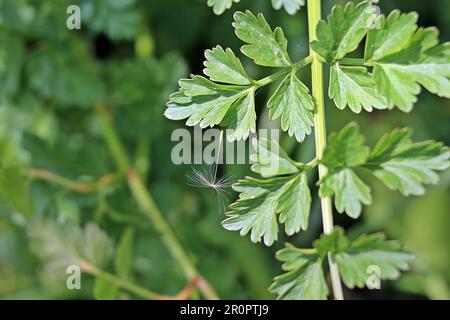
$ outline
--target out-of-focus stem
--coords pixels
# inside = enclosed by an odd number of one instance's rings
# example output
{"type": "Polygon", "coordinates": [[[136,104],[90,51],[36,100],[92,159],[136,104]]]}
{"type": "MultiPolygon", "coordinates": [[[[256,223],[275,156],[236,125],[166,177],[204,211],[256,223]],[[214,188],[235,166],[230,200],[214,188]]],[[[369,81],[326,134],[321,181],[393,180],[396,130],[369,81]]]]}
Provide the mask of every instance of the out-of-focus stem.
{"type": "Polygon", "coordinates": [[[104,138],[117,165],[120,171],[126,174],[129,187],[135,200],[146,215],[152,222],[157,231],[159,232],[166,246],[183,271],[188,280],[198,279],[198,287],[205,297],[209,299],[219,299],[214,290],[204,278],[198,272],[174,234],[172,230],[163,217],[146,187],[141,178],[133,167],[129,163],[125,150],[113,125],[112,117],[104,104],[98,104],[96,110],[103,127],[104,138]]]}

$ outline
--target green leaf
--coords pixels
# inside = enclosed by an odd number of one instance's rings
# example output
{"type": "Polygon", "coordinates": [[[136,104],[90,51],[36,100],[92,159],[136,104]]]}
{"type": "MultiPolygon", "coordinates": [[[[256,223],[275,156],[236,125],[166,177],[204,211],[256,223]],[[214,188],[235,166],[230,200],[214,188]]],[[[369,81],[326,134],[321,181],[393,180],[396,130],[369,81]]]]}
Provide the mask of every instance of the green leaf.
{"type": "Polygon", "coordinates": [[[97,66],[85,57],[86,51],[81,54],[75,53],[80,48],[63,49],[55,45],[50,45],[49,49],[41,50],[31,55],[28,61],[26,71],[27,79],[32,90],[39,94],[42,98],[53,99],[62,106],[75,106],[88,108],[92,108],[94,104],[102,100],[105,94],[105,89],[103,84],[97,71],[97,66]]]}
{"type": "Polygon", "coordinates": [[[10,97],[17,93],[20,86],[22,67],[23,67],[24,45],[20,39],[3,35],[0,38],[0,84],[1,82],[0,91],[0,101],[6,97],[10,97]]]}
{"type": "Polygon", "coordinates": [[[253,87],[247,91],[247,94],[243,96],[234,103],[229,110],[226,115],[222,123],[222,124],[228,128],[227,133],[227,137],[228,141],[241,140],[241,139],[246,140],[251,132],[254,133],[256,132],[256,123],[255,100],[255,91],[253,87]]]}
{"type": "Polygon", "coordinates": [[[332,133],[329,137],[329,142],[323,156],[322,163],[329,168],[331,172],[337,171],[342,168],[347,168],[360,165],[365,163],[370,152],[370,149],[364,145],[364,137],[359,132],[359,126],[353,122],[346,126],[338,133],[332,133]]]}
{"type": "Polygon", "coordinates": [[[347,287],[352,288],[356,286],[361,288],[368,284],[372,278],[377,277],[373,280],[397,279],[400,275],[400,271],[408,270],[408,264],[414,259],[414,255],[404,251],[398,241],[385,241],[385,236],[381,234],[363,235],[352,241],[346,237],[342,228],[337,227],[329,234],[323,235],[313,243],[313,249],[299,249],[289,244],[277,253],[277,259],[283,261],[282,269],[288,272],[275,278],[270,290],[278,294],[278,299],[326,299],[328,291],[322,269],[323,259],[330,253],[336,263],[343,281],[347,287]]]}
{"type": "Polygon", "coordinates": [[[134,246],[133,245],[134,236],[134,232],[133,228],[129,227],[122,233],[116,252],[116,255],[114,259],[115,270],[118,276],[122,278],[129,278],[132,269],[134,257],[133,250],[134,246]]]}
{"type": "Polygon", "coordinates": [[[288,14],[293,15],[303,6],[305,5],[305,0],[272,0],[272,6],[278,11],[281,7],[285,7],[284,8],[288,14]]]}
{"type": "Polygon", "coordinates": [[[278,299],[289,300],[325,300],[328,294],[328,290],[322,266],[323,258],[313,250],[309,249],[301,249],[297,248],[287,243],[285,248],[276,253],[277,259],[284,262],[282,269],[287,272],[276,277],[275,276],[273,284],[268,288],[272,292],[278,294],[278,299]]]}
{"type": "Polygon", "coordinates": [[[370,205],[372,200],[369,187],[350,169],[344,169],[336,173],[325,177],[320,184],[320,196],[330,197],[335,193],[335,206],[339,213],[343,213],[344,211],[351,217],[356,219],[360,216],[362,209],[362,204],[370,205]]]}
{"type": "Polygon", "coordinates": [[[211,127],[220,124],[235,130],[227,133],[230,141],[237,139],[246,139],[250,132],[256,132],[256,116],[254,102],[254,87],[248,87],[217,84],[201,76],[193,76],[192,79],[183,79],[179,81],[181,91],[170,96],[170,101],[164,115],[171,120],[179,120],[188,118],[186,125],[193,126],[199,124],[201,128],[211,127]]]}
{"type": "Polygon", "coordinates": [[[388,106],[385,98],[377,93],[371,75],[365,67],[345,67],[338,64],[334,64],[331,66],[330,77],[329,95],[331,99],[333,99],[336,105],[339,109],[343,109],[348,105],[353,112],[360,113],[362,109],[371,112],[373,108],[380,109],[384,109],[388,106]]]}
{"type": "Polygon", "coordinates": [[[99,3],[90,1],[83,1],[81,4],[82,20],[87,23],[90,28],[97,33],[106,33],[108,37],[114,40],[131,40],[136,37],[140,21],[140,14],[136,7],[136,0],[129,0],[121,1],[114,0],[103,3],[99,3]]]}
{"type": "Polygon", "coordinates": [[[29,217],[33,211],[33,202],[28,191],[30,182],[27,174],[29,169],[27,162],[22,158],[21,151],[17,146],[19,142],[10,137],[1,137],[0,140],[0,196],[5,203],[24,217],[29,217]]]}
{"type": "Polygon", "coordinates": [[[59,195],[56,199],[56,204],[58,212],[58,219],[60,222],[71,221],[76,222],[74,223],[79,223],[80,219],[80,212],[79,207],[77,202],[67,196],[59,195]]]}
{"type": "Polygon", "coordinates": [[[42,259],[45,264],[45,270],[51,274],[60,275],[65,275],[66,268],[70,265],[79,265],[82,260],[86,261],[100,268],[105,266],[110,262],[113,252],[113,246],[111,241],[104,231],[101,230],[97,225],[92,223],[87,224],[83,230],[77,225],[72,222],[62,224],[50,219],[35,220],[28,228],[28,234],[33,252],[42,259]]]}
{"type": "Polygon", "coordinates": [[[217,15],[218,15],[222,14],[225,10],[230,9],[233,3],[237,3],[241,0],[208,0],[207,3],[208,6],[213,8],[213,12],[217,15]]]}
{"type": "Polygon", "coordinates": [[[315,105],[307,87],[298,79],[293,71],[290,75],[286,76],[268,102],[267,105],[269,109],[269,116],[273,121],[281,116],[281,126],[283,131],[287,131],[290,137],[294,135],[300,143],[304,140],[305,136],[310,134],[314,121],[314,117],[315,105]]]}
{"type": "Polygon", "coordinates": [[[394,11],[389,15],[387,19],[381,18],[380,29],[370,30],[366,47],[365,59],[373,65],[373,78],[379,93],[386,97],[389,107],[396,106],[406,112],[410,111],[417,100],[416,96],[420,93],[420,84],[431,92],[440,96],[450,98],[450,56],[448,43],[439,45],[437,28],[416,28],[417,17],[415,13],[404,14],[394,11]]]}
{"type": "Polygon", "coordinates": [[[252,83],[252,79],[246,73],[239,59],[234,54],[232,50],[228,48],[224,51],[221,46],[217,46],[211,50],[207,50],[205,53],[206,60],[204,63],[205,67],[204,72],[212,81],[225,83],[239,85],[248,85],[252,83]]]}
{"type": "Polygon", "coordinates": [[[328,168],[329,172],[320,182],[319,194],[322,196],[331,196],[335,194],[335,205],[338,212],[342,213],[345,211],[350,217],[355,218],[359,217],[362,209],[362,204],[370,205],[371,200],[370,188],[356,175],[352,168],[365,164],[370,151],[368,147],[364,146],[364,137],[360,135],[358,126],[354,122],[345,127],[337,134],[331,134],[329,138],[329,144],[324,153],[322,163],[328,168]]]}
{"type": "Polygon", "coordinates": [[[256,163],[251,166],[252,171],[258,173],[264,177],[270,177],[297,173],[299,169],[294,162],[279,145],[275,140],[269,141],[263,138],[261,139],[252,141],[255,150],[255,154],[250,155],[250,160],[256,163]]]}
{"type": "Polygon", "coordinates": [[[221,222],[226,230],[240,230],[240,235],[245,235],[250,232],[250,237],[252,242],[260,242],[262,238],[267,246],[271,246],[278,237],[277,213],[278,214],[280,223],[285,223],[285,230],[286,234],[291,235],[302,230],[307,230],[311,199],[305,172],[288,176],[262,180],[248,177],[244,180],[240,180],[237,184],[233,185],[233,189],[240,193],[238,201],[234,203],[230,206],[230,210],[227,214],[228,218],[221,222]]]}
{"type": "Polygon", "coordinates": [[[414,259],[414,255],[407,252],[403,251],[401,245],[396,241],[386,241],[384,234],[363,235],[352,241],[347,239],[342,228],[335,228],[330,235],[323,235],[319,240],[315,242],[315,247],[319,247],[322,255],[330,251],[338,267],[343,281],[347,287],[352,288],[356,286],[361,288],[365,286],[372,276],[379,277],[378,280],[382,280],[387,279],[391,280],[396,279],[400,276],[400,271],[408,270],[408,264],[414,259]]]}
{"type": "Polygon", "coordinates": [[[118,286],[111,282],[107,277],[101,276],[97,276],[95,280],[94,285],[93,291],[95,299],[100,300],[113,300],[117,299],[119,291],[119,290],[118,286]]]}
{"type": "Polygon", "coordinates": [[[369,27],[371,27],[376,18],[375,7],[367,2],[362,2],[355,6],[353,2],[349,2],[345,7],[339,6],[334,7],[326,22],[321,20],[317,27],[317,34],[318,40],[312,42],[311,45],[314,51],[324,58],[328,62],[343,58],[349,53],[355,50],[366,34],[369,27]]]}
{"type": "Polygon", "coordinates": [[[411,195],[422,195],[426,192],[423,184],[437,184],[439,177],[435,171],[441,171],[447,169],[450,165],[450,153],[447,147],[433,141],[426,141],[418,143],[413,143],[411,139],[412,131],[406,128],[404,129],[396,129],[380,138],[370,155],[366,167],[386,185],[391,189],[398,190],[405,196],[411,195]]]}
{"type": "Polygon", "coordinates": [[[29,187],[29,180],[26,175],[26,170],[19,165],[8,165],[8,166],[0,168],[0,196],[13,208],[25,217],[29,217],[32,213],[33,209],[32,199],[30,197],[28,189],[29,187]]]}
{"type": "Polygon", "coordinates": [[[281,28],[277,27],[273,31],[262,14],[254,15],[249,11],[244,12],[238,12],[234,14],[234,21],[233,25],[235,29],[236,34],[240,39],[249,44],[244,46],[240,49],[245,55],[254,60],[256,64],[271,67],[288,67],[292,65],[287,50],[287,41],[281,28]]]}
{"type": "Polygon", "coordinates": [[[376,23],[377,28],[372,29],[368,31],[365,50],[365,60],[377,61],[401,50],[408,46],[413,35],[417,28],[417,21],[418,17],[417,13],[413,12],[405,14],[401,14],[399,10],[394,10],[389,14],[387,18],[381,15],[376,23]]]}

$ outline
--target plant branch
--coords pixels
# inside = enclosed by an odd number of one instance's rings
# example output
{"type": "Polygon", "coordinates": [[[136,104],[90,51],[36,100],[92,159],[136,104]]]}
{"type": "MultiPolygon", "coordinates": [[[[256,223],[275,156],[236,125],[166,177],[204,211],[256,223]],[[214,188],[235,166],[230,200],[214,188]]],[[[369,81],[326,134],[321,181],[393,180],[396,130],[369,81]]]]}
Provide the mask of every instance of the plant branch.
{"type": "MultiPolygon", "coordinates": [[[[312,73],[312,94],[315,100],[317,107],[317,111],[314,118],[315,130],[316,158],[320,161],[327,144],[324,103],[323,65],[316,53],[311,48],[311,53],[313,60],[311,67],[312,73]]],[[[309,41],[311,42],[317,39],[316,27],[320,20],[321,16],[321,0],[308,0],[307,5],[308,9],[309,41]]],[[[341,281],[338,267],[331,255],[328,255],[332,285],[335,300],[343,300],[343,295],[341,281]]],[[[325,235],[331,233],[333,229],[333,218],[331,201],[331,197],[321,197],[323,227],[325,235]]],[[[319,180],[323,178],[327,173],[327,168],[319,163],[319,180]]]]}
{"type": "Polygon", "coordinates": [[[142,180],[135,170],[130,165],[124,148],[117,133],[114,128],[112,122],[112,117],[104,104],[98,104],[96,109],[103,126],[103,132],[105,140],[121,172],[126,173],[128,184],[135,200],[143,211],[152,222],[157,231],[159,232],[165,244],[174,258],[178,263],[182,269],[187,279],[191,281],[196,278],[200,278],[199,284],[199,288],[207,299],[219,299],[214,290],[198,272],[181,245],[176,238],[172,230],[165,220],[160,212],[142,180]]]}
{"type": "Polygon", "coordinates": [[[287,75],[293,71],[291,70],[297,71],[297,69],[304,67],[312,63],[313,59],[313,58],[310,54],[309,56],[299,61],[293,65],[292,64],[292,68],[287,68],[279,71],[273,74],[259,80],[256,83],[257,88],[267,85],[277,80],[282,77],[287,75]]]}
{"type": "Polygon", "coordinates": [[[43,180],[57,184],[65,188],[75,192],[84,193],[96,192],[112,183],[117,179],[117,175],[111,174],[106,175],[102,177],[95,182],[90,183],[84,182],[74,181],[64,177],[56,174],[45,169],[33,168],[28,172],[28,176],[33,179],[38,179],[43,180]]]}

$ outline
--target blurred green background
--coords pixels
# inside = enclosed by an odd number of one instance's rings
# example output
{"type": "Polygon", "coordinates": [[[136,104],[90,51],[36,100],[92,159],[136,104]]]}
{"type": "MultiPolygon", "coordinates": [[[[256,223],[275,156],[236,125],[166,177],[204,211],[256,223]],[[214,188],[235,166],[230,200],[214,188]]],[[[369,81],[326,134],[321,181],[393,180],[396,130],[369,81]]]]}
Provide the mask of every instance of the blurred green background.
{"type": "MultiPolygon", "coordinates": [[[[62,223],[70,221],[83,225],[94,220],[117,243],[124,230],[131,227],[134,231],[131,279],[144,287],[166,294],[176,294],[185,284],[184,276],[167,251],[153,227],[140,212],[125,183],[120,181],[93,193],[81,194],[38,179],[29,180],[26,173],[32,168],[41,168],[73,180],[91,182],[115,170],[115,165],[101,137],[101,128],[93,110],[96,102],[105,101],[113,114],[116,126],[126,146],[130,159],[146,182],[161,211],[201,272],[217,290],[222,299],[274,299],[267,291],[273,276],[280,274],[280,264],[273,257],[286,240],[298,246],[308,246],[322,232],[318,196],[313,197],[312,216],[309,231],[287,239],[284,234],[273,248],[250,243],[249,239],[223,229],[220,224],[224,212],[213,191],[193,188],[187,185],[185,175],[192,167],[173,165],[170,160],[171,147],[170,134],[176,128],[183,127],[185,123],[169,121],[163,117],[164,105],[169,94],[176,90],[177,79],[202,72],[203,51],[218,44],[230,47],[236,52],[241,45],[231,26],[233,11],[246,9],[263,13],[272,26],[281,25],[289,41],[289,51],[294,61],[308,55],[306,8],[302,8],[295,16],[273,9],[269,0],[243,0],[220,16],[215,16],[204,0],[70,0],[0,0],[0,299],[69,299],[92,298],[93,278],[83,276],[82,290],[66,290],[64,281],[52,279],[43,269],[43,262],[31,252],[26,230],[31,221],[47,216],[62,223]],[[82,30],[66,29],[66,9],[69,4],[80,4],[82,16],[82,30]],[[2,170],[12,164],[15,170],[2,170]]],[[[369,178],[373,193],[373,203],[357,221],[336,213],[336,223],[349,229],[351,235],[384,230],[390,238],[400,240],[417,255],[412,271],[405,273],[398,281],[382,283],[382,290],[345,290],[349,299],[394,299],[415,298],[450,299],[450,171],[443,174],[439,185],[428,187],[426,196],[405,198],[369,178]]],[[[435,139],[450,145],[450,102],[424,92],[410,115],[395,111],[376,111],[356,116],[348,111],[339,111],[327,100],[327,124],[329,132],[338,130],[352,119],[359,122],[369,144],[373,144],[383,133],[396,127],[411,126],[416,140],[435,139]]],[[[380,0],[379,4],[384,14],[395,8],[419,13],[421,26],[437,26],[441,31],[441,41],[450,41],[450,3],[445,0],[428,1],[412,0],[380,0]]],[[[298,160],[313,159],[314,143],[312,135],[301,146],[285,135],[281,144],[298,160]]],[[[257,95],[258,127],[278,127],[278,123],[269,122],[264,104],[272,88],[257,95]]],[[[220,170],[240,177],[250,173],[248,165],[228,165],[220,170]]],[[[249,73],[256,78],[263,77],[267,72],[241,57],[249,73]]],[[[323,12],[328,13],[333,5],[344,1],[323,0],[323,12]]],[[[118,298],[135,298],[122,291],[118,298]]],[[[301,79],[308,83],[310,74],[304,73],[301,79]]]]}

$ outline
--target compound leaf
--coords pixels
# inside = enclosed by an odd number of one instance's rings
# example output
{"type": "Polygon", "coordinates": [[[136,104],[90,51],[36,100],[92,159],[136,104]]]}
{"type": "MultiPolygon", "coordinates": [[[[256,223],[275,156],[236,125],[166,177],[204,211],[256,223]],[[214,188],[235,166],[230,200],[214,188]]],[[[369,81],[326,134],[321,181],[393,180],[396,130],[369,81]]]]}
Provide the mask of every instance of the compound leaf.
{"type": "Polygon", "coordinates": [[[50,219],[35,220],[30,226],[28,230],[32,251],[45,262],[45,270],[52,274],[61,275],[65,275],[66,268],[70,265],[82,265],[83,261],[90,263],[100,268],[105,266],[110,262],[113,252],[113,246],[111,241],[104,231],[103,231],[95,224],[90,223],[83,229],[74,223],[70,222],[62,224],[50,219]]]}
{"type": "Polygon", "coordinates": [[[180,80],[180,91],[170,96],[170,101],[165,112],[166,117],[173,120],[179,120],[188,118],[186,125],[193,126],[199,124],[201,128],[222,124],[235,129],[233,133],[227,137],[231,140],[243,138],[246,139],[250,133],[256,131],[256,116],[254,108],[254,87],[248,87],[217,84],[201,76],[194,76],[190,79],[186,79],[180,80]]]}
{"type": "Polygon", "coordinates": [[[370,205],[371,201],[370,188],[356,175],[352,168],[365,164],[370,151],[368,147],[364,146],[364,137],[360,135],[358,126],[354,122],[345,127],[337,134],[331,134],[329,140],[329,145],[325,150],[322,162],[329,170],[328,174],[320,181],[320,187],[319,192],[321,196],[331,196],[335,193],[335,203],[337,210],[341,213],[346,212],[350,217],[355,218],[359,217],[362,209],[362,204],[370,205]]]}
{"type": "Polygon", "coordinates": [[[338,227],[334,229],[332,233],[328,235],[322,235],[320,239],[315,242],[314,245],[322,255],[330,252],[338,266],[343,281],[347,287],[352,288],[356,286],[361,288],[370,283],[372,276],[377,278],[372,280],[397,279],[400,275],[400,271],[407,270],[409,262],[414,259],[414,255],[403,250],[399,242],[395,241],[386,241],[384,234],[379,234],[363,235],[352,241],[348,240],[344,233],[343,229],[338,227]]]}
{"type": "Polygon", "coordinates": [[[274,281],[269,290],[278,295],[277,299],[290,300],[325,300],[328,294],[328,290],[322,266],[323,258],[313,250],[307,249],[299,249],[287,243],[285,248],[277,252],[276,256],[278,260],[284,262],[282,269],[287,272],[274,278],[274,281]]]}
{"type": "Polygon", "coordinates": [[[226,230],[240,230],[240,235],[245,235],[250,231],[250,237],[252,242],[259,242],[263,238],[265,244],[268,246],[272,245],[278,238],[278,233],[277,214],[280,214],[279,219],[281,223],[285,223],[285,230],[288,235],[292,235],[301,229],[306,230],[308,223],[311,199],[306,176],[304,173],[281,177],[263,180],[248,177],[244,180],[240,180],[237,184],[233,185],[233,189],[240,193],[238,201],[234,203],[230,206],[230,210],[227,214],[228,218],[221,222],[226,230]]]}
{"type": "Polygon", "coordinates": [[[448,43],[439,45],[437,28],[416,28],[417,14],[413,13],[404,14],[394,11],[386,18],[380,18],[380,29],[374,29],[369,32],[366,48],[365,59],[373,65],[373,78],[378,92],[385,96],[389,107],[397,106],[401,110],[406,112],[410,111],[417,100],[416,96],[420,93],[420,84],[431,92],[440,96],[450,98],[450,52],[448,43]]]}
{"type": "Polygon", "coordinates": [[[406,128],[404,129],[397,129],[383,136],[378,142],[369,156],[366,167],[387,186],[391,189],[398,190],[404,195],[422,195],[426,192],[423,184],[436,184],[439,177],[435,171],[446,170],[450,165],[450,151],[440,143],[432,141],[426,141],[417,143],[413,143],[411,139],[412,131],[406,128]]]}

